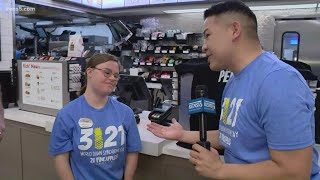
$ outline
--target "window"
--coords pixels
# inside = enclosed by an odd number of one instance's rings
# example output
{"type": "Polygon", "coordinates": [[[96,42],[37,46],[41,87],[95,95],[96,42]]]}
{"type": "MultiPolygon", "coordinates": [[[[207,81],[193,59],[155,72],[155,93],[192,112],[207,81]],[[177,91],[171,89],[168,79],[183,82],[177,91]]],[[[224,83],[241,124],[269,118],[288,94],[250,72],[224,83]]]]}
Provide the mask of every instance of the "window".
{"type": "Polygon", "coordinates": [[[301,35],[297,32],[284,32],[282,36],[281,56],[281,59],[286,60],[294,61],[298,61],[299,55],[300,36],[301,35]]]}

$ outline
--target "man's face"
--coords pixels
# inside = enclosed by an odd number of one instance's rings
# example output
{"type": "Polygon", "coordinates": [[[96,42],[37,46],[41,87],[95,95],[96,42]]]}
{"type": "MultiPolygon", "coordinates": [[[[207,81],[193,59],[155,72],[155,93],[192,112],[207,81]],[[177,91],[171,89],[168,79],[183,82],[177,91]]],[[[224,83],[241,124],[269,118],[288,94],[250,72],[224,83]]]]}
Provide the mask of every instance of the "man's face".
{"type": "Polygon", "coordinates": [[[222,22],[224,20],[219,17],[213,16],[209,16],[211,17],[206,18],[204,22],[204,41],[202,49],[205,54],[206,52],[206,54],[208,58],[208,62],[211,70],[218,71],[227,69],[230,65],[232,54],[232,48],[233,50],[232,41],[232,33],[228,27],[226,22],[222,22]]]}

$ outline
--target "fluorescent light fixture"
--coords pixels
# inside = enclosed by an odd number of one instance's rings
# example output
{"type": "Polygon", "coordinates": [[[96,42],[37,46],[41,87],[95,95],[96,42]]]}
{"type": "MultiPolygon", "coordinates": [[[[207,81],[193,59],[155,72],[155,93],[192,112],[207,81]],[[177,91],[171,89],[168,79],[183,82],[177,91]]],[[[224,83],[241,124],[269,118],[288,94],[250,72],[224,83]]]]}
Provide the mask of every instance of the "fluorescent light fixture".
{"type": "MultiPolygon", "coordinates": [[[[311,8],[315,8],[317,7],[317,3],[312,3],[314,4],[304,4],[290,5],[286,5],[262,6],[250,6],[250,9],[254,11],[267,10],[275,10],[292,9],[302,9],[311,8]]],[[[202,13],[208,8],[201,8],[197,9],[186,9],[172,10],[168,10],[162,11],[167,14],[185,13],[202,13]]]]}
{"type": "Polygon", "coordinates": [[[88,23],[91,21],[87,18],[76,18],[78,19],[73,19],[72,22],[75,23],[88,23]]]}
{"type": "Polygon", "coordinates": [[[36,23],[36,26],[47,25],[51,25],[55,23],[52,21],[40,21],[36,23]]]}
{"type": "Polygon", "coordinates": [[[254,11],[267,10],[276,10],[293,9],[302,9],[311,8],[315,8],[317,7],[317,3],[313,3],[315,4],[305,4],[289,5],[282,5],[266,6],[251,6],[250,9],[254,11]]]}
{"type": "Polygon", "coordinates": [[[204,8],[200,9],[187,9],[173,10],[167,10],[162,12],[169,14],[182,13],[201,13],[199,12],[203,13],[206,9],[207,8],[204,8]]]}

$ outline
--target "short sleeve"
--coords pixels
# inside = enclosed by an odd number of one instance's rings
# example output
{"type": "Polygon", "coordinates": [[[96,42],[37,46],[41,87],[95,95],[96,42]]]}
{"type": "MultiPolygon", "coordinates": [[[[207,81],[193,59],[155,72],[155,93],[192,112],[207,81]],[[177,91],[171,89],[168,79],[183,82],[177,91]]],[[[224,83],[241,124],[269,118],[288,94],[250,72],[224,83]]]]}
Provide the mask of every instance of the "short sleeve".
{"type": "Polygon", "coordinates": [[[73,150],[72,141],[72,130],[70,122],[65,114],[64,114],[60,111],[57,115],[57,116],[55,120],[52,132],[50,137],[49,150],[49,154],[51,155],[55,155],[65,153],[70,151],[73,150]]]}
{"type": "Polygon", "coordinates": [[[287,69],[283,69],[270,73],[265,79],[261,85],[258,95],[256,104],[257,106],[260,119],[260,124],[265,131],[268,145],[270,149],[279,150],[290,150],[306,148],[314,143],[313,133],[314,121],[314,98],[304,79],[297,72],[287,69]]]}
{"type": "Polygon", "coordinates": [[[142,147],[141,145],[141,141],[137,125],[134,115],[133,111],[130,108],[127,112],[125,122],[126,140],[126,151],[129,152],[137,152],[141,151],[142,147]]]}

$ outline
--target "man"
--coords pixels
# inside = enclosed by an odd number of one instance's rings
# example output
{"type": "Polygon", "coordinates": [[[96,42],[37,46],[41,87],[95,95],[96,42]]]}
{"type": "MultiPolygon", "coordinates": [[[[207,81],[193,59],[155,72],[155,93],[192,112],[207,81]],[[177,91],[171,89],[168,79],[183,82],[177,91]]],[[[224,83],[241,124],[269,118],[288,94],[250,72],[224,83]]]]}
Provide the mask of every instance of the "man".
{"type": "Polygon", "coordinates": [[[243,3],[239,1],[229,1],[213,6],[204,12],[204,38],[203,51],[207,54],[210,70],[222,70],[227,69],[233,72],[234,76],[228,81],[223,94],[219,130],[207,132],[213,148],[209,151],[195,143],[199,140],[199,132],[184,131],[181,126],[173,118],[173,124],[169,127],[165,127],[152,123],[148,125],[150,131],[160,137],[182,141],[194,144],[190,159],[199,174],[214,179],[235,179],[256,180],[273,179],[285,180],[320,179],[318,162],[318,155],[314,147],[314,99],[304,79],[295,69],[279,60],[275,55],[262,51],[257,32],[257,21],[253,12],[243,3]],[[224,164],[220,159],[216,149],[224,149],[224,164]]]}
{"type": "Polygon", "coordinates": [[[4,111],[2,103],[2,97],[1,84],[0,87],[0,143],[3,138],[3,135],[5,134],[3,134],[5,130],[4,114],[4,111]]]}
{"type": "Polygon", "coordinates": [[[22,53],[20,49],[21,47],[21,42],[20,41],[16,41],[16,54],[15,59],[17,60],[21,60],[21,57],[22,53]]]}

